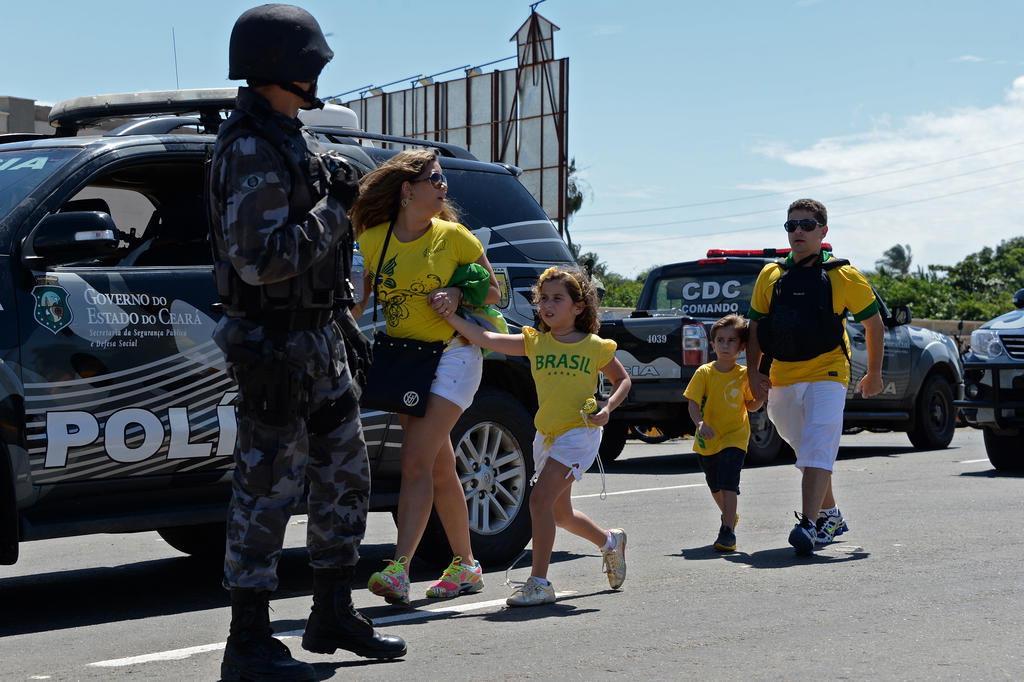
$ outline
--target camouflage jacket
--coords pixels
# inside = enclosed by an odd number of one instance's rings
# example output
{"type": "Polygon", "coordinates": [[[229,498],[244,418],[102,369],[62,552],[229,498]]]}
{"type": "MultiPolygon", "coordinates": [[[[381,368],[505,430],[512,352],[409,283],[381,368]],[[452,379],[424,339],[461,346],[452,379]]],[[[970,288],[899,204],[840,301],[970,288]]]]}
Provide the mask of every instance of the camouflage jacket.
{"type": "MultiPolygon", "coordinates": [[[[287,142],[278,149],[261,135],[245,134],[235,137],[227,148],[221,148],[222,134],[215,149],[210,178],[212,235],[221,258],[226,259],[243,282],[251,286],[271,285],[301,277],[321,260],[336,257],[338,240],[350,229],[343,205],[327,193],[326,175],[314,172],[320,159],[317,141],[303,130],[301,122],[275,111],[264,97],[247,88],[239,88],[237,109],[223,126],[223,130],[230,130],[238,117],[253,116],[264,126],[276,126],[287,142]],[[311,167],[310,178],[293,178],[289,167],[311,167]],[[309,193],[293,192],[293,182],[309,182],[309,193]],[[295,196],[307,194],[309,206],[296,206],[291,203],[295,196]],[[290,164],[283,154],[294,155],[290,164]]],[[[334,323],[319,330],[290,332],[287,339],[288,357],[311,374],[340,376],[345,359],[344,341],[334,323]]],[[[256,321],[224,316],[218,325],[213,338],[224,351],[236,343],[259,347],[264,338],[264,330],[256,321]]]]}

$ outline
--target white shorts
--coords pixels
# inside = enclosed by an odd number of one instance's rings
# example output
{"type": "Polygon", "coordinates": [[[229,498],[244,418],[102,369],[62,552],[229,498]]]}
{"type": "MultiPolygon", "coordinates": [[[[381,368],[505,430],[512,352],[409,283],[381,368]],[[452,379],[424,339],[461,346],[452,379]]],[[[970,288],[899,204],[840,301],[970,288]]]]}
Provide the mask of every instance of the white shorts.
{"type": "Polygon", "coordinates": [[[442,354],[429,392],[443,398],[457,405],[464,411],[471,405],[481,381],[483,366],[483,357],[480,349],[459,339],[453,340],[442,354]]]}
{"type": "Polygon", "coordinates": [[[549,447],[545,447],[545,435],[537,433],[533,445],[533,454],[535,469],[534,480],[538,477],[548,459],[553,459],[569,468],[566,478],[572,475],[577,482],[593,464],[597,456],[601,442],[603,429],[599,427],[581,427],[572,429],[557,437],[549,447]]]}
{"type": "Polygon", "coordinates": [[[802,470],[807,467],[832,471],[838,452],[843,425],[843,417],[846,395],[846,386],[838,382],[827,381],[801,383],[770,389],[767,404],[767,413],[780,435],[796,452],[796,466],[802,470]]]}

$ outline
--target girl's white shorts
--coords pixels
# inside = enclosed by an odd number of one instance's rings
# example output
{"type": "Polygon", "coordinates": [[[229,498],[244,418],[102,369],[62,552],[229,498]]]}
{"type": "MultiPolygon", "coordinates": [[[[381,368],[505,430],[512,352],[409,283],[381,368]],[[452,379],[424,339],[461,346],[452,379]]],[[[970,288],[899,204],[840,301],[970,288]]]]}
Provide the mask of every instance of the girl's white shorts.
{"type": "Polygon", "coordinates": [[[545,436],[539,432],[536,436],[533,445],[533,454],[535,469],[535,478],[539,475],[548,459],[553,459],[569,468],[567,479],[571,474],[577,482],[592,465],[598,454],[603,429],[599,427],[580,427],[568,431],[557,437],[549,446],[545,446],[545,436]]]}

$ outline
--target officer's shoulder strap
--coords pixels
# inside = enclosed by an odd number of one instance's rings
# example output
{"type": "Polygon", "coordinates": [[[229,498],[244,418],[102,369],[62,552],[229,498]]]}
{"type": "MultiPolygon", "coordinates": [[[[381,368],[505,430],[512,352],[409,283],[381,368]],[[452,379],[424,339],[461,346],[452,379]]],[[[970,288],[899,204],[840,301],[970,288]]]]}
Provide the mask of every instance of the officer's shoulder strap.
{"type": "Polygon", "coordinates": [[[821,265],[823,270],[828,271],[847,265],[851,265],[851,262],[847,259],[841,259],[833,257],[821,265]]]}

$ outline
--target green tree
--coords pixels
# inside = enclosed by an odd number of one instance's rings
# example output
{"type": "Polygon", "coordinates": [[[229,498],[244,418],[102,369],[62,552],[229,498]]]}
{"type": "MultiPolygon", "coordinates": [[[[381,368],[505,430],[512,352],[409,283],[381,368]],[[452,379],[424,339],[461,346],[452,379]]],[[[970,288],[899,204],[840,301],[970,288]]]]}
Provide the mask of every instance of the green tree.
{"type": "Polygon", "coordinates": [[[896,273],[905,277],[909,272],[912,259],[912,253],[910,244],[903,245],[897,244],[885,251],[881,259],[877,260],[875,264],[878,269],[879,273],[896,273]]]}
{"type": "MultiPolygon", "coordinates": [[[[869,274],[869,279],[889,305],[909,305],[915,317],[954,319],[987,320],[1011,309],[1013,292],[1024,286],[1024,235],[1003,241],[995,248],[985,247],[951,266],[930,266],[927,271],[920,268],[913,275],[901,274],[880,265],[878,273],[869,274]]],[[[885,261],[891,248],[878,263],[885,261]]]]}

